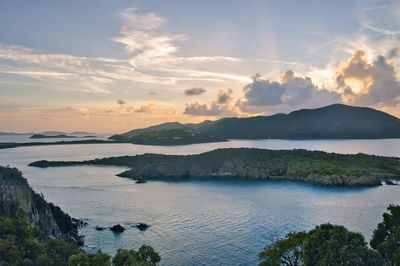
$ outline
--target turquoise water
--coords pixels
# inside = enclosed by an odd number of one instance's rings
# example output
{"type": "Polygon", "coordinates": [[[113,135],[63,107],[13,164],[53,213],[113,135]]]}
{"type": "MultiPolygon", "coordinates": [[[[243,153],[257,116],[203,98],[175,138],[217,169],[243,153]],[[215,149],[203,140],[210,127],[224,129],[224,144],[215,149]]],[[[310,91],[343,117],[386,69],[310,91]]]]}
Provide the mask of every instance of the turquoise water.
{"type": "Polygon", "coordinates": [[[242,265],[254,265],[258,262],[257,255],[265,245],[291,231],[309,230],[318,224],[326,222],[344,225],[351,230],[363,233],[367,240],[371,237],[372,231],[381,220],[382,214],[390,203],[400,204],[400,186],[384,186],[373,188],[327,188],[288,182],[239,182],[201,181],[179,182],[151,182],[144,184],[136,184],[130,180],[114,176],[125,169],[120,167],[99,167],[87,166],[40,169],[26,166],[30,162],[41,159],[62,160],[79,160],[99,157],[152,152],[175,154],[192,154],[223,147],[255,147],[275,149],[301,148],[346,153],[356,153],[361,152],[382,155],[400,156],[400,140],[291,141],[281,140],[261,140],[257,141],[233,141],[225,143],[201,144],[169,147],[146,146],[123,144],[75,145],[55,146],[25,147],[7,150],[0,150],[0,164],[14,166],[20,168],[33,188],[44,195],[47,200],[55,203],[75,218],[85,219],[89,225],[80,231],[85,237],[85,249],[94,251],[98,249],[114,254],[118,248],[137,248],[144,243],[153,246],[162,258],[161,264],[194,265],[215,265],[219,264],[242,265]],[[111,226],[118,223],[128,229],[118,236],[108,230],[96,231],[95,226],[111,226]],[[140,222],[144,222],[152,226],[147,230],[142,232],[132,226],[140,222]]]}

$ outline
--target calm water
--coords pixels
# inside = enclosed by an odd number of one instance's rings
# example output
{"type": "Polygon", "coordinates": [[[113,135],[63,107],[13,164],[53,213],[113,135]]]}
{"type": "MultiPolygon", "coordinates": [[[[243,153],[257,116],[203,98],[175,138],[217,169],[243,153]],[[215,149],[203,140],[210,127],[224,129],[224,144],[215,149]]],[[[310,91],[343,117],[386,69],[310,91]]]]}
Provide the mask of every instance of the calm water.
{"type": "Polygon", "coordinates": [[[46,199],[58,205],[72,216],[86,220],[90,225],[80,230],[85,237],[86,250],[100,250],[114,254],[118,248],[137,248],[144,243],[153,246],[162,258],[162,264],[195,265],[225,264],[238,265],[258,264],[257,255],[266,244],[290,231],[309,230],[318,224],[326,222],[345,225],[351,230],[363,233],[366,238],[370,238],[373,230],[380,221],[382,214],[390,203],[400,204],[400,186],[383,186],[375,188],[354,189],[346,188],[326,188],[287,182],[214,182],[210,181],[176,182],[151,182],[144,184],[136,184],[130,180],[114,176],[126,169],[119,167],[98,167],[88,166],[39,169],[26,166],[30,162],[41,159],[62,160],[79,160],[99,157],[152,152],[172,154],[192,154],[225,147],[256,147],[274,149],[285,149],[300,148],[345,153],[365,153],[392,156],[400,156],[400,140],[349,140],[297,141],[277,140],[234,141],[224,143],[202,144],[168,147],[147,146],[124,144],[71,145],[57,146],[24,147],[7,150],[0,150],[0,164],[14,166],[20,168],[34,189],[43,193],[46,199]],[[96,231],[95,226],[112,226],[119,223],[128,229],[120,235],[116,235],[108,230],[96,231]],[[152,226],[143,232],[131,226],[139,222],[145,222],[152,226]]]}

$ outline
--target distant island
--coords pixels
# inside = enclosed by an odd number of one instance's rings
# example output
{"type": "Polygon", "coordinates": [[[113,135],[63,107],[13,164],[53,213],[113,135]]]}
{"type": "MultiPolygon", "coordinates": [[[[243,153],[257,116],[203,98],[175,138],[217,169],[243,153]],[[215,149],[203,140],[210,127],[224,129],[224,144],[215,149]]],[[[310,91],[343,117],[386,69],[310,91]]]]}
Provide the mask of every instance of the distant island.
{"type": "Polygon", "coordinates": [[[400,163],[399,158],[368,155],[363,154],[347,155],[317,151],[297,150],[272,150],[239,148],[237,149],[220,149],[196,155],[176,155],[146,154],[142,155],[113,157],[83,161],[37,161],[30,164],[30,166],[41,167],[71,166],[78,165],[99,165],[126,166],[132,168],[117,175],[140,181],[153,180],[225,179],[250,180],[288,180],[330,186],[379,186],[383,180],[389,180],[400,179],[400,163]]]}
{"type": "Polygon", "coordinates": [[[18,142],[20,143],[14,142],[10,142],[0,143],[0,149],[7,149],[21,147],[33,146],[54,145],[64,145],[85,144],[108,144],[117,143],[117,142],[106,140],[92,139],[88,139],[86,140],[80,140],[64,141],[44,142],[18,142]]]}
{"type": "MultiPolygon", "coordinates": [[[[335,104],[315,109],[304,109],[285,114],[278,114],[270,116],[259,116],[244,118],[225,118],[214,121],[207,120],[197,124],[183,124],[176,122],[171,122],[139,129],[135,129],[125,133],[111,136],[108,141],[100,140],[92,142],[90,140],[48,143],[44,142],[18,143],[0,143],[0,149],[24,146],[105,143],[128,143],[146,145],[183,145],[199,143],[222,142],[232,139],[290,139],[294,140],[319,139],[377,139],[400,138],[400,119],[386,113],[370,108],[349,106],[341,104],[335,104]]],[[[91,138],[95,136],[88,135],[84,138],[91,138]]],[[[54,137],[66,137],[63,135],[53,136],[54,137]]],[[[74,132],[78,134],[83,132],[74,132]]]]}
{"type": "Polygon", "coordinates": [[[34,139],[45,138],[76,138],[76,136],[72,136],[63,134],[57,135],[47,135],[39,134],[35,134],[30,137],[30,138],[34,139]]]}
{"type": "Polygon", "coordinates": [[[66,134],[64,135],[70,134],[75,135],[73,134],[84,135],[90,135],[95,133],[91,133],[80,131],[75,131],[70,133],[66,133],[61,131],[45,131],[40,133],[25,132],[27,133],[11,132],[0,132],[0,136],[17,135],[33,135],[37,134],[46,135],[59,135],[66,134]]]}
{"type": "Polygon", "coordinates": [[[214,121],[207,121],[197,124],[183,124],[176,122],[162,124],[141,129],[132,130],[123,134],[114,135],[109,138],[119,142],[127,142],[137,144],[160,145],[178,145],[196,143],[224,141],[231,139],[371,139],[400,138],[400,119],[388,114],[371,108],[350,106],[341,104],[334,104],[325,107],[314,109],[304,109],[285,114],[279,114],[268,116],[260,116],[244,118],[224,118],[214,121]]]}

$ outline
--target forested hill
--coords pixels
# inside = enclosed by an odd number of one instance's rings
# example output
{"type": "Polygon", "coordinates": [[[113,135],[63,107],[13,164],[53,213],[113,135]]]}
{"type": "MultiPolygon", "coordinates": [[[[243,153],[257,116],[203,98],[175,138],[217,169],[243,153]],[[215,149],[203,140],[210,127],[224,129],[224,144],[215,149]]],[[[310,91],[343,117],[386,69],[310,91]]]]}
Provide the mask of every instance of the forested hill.
{"type": "Polygon", "coordinates": [[[142,155],[113,157],[83,161],[37,161],[28,165],[38,167],[49,167],[83,165],[99,165],[126,166],[132,168],[118,175],[140,181],[153,180],[223,179],[250,180],[289,180],[331,186],[371,186],[380,185],[382,180],[393,179],[399,180],[400,174],[400,163],[399,158],[368,155],[363,154],[349,155],[323,152],[319,151],[293,150],[272,150],[241,148],[235,149],[220,149],[196,155],[176,155],[146,154],[142,155]]]}
{"type": "Polygon", "coordinates": [[[206,121],[199,124],[192,124],[168,123],[143,129],[133,130],[123,134],[115,135],[109,138],[119,141],[141,144],[164,145],[173,145],[208,142],[223,141],[231,139],[354,139],[400,138],[400,119],[386,113],[371,108],[350,106],[341,104],[334,104],[325,107],[314,109],[304,109],[285,114],[278,114],[270,116],[260,116],[245,118],[225,118],[214,121],[206,121]]]}

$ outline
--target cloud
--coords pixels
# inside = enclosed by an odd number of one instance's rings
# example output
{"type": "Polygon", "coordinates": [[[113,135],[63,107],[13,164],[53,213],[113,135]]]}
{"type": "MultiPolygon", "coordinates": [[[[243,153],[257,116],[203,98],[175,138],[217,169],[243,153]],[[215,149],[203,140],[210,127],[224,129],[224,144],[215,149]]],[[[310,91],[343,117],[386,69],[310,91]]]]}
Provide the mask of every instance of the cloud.
{"type": "Polygon", "coordinates": [[[119,105],[124,105],[125,103],[125,101],[120,99],[118,99],[117,102],[119,105]]]}
{"type": "Polygon", "coordinates": [[[233,91],[230,89],[227,91],[223,91],[225,90],[220,89],[218,93],[218,96],[217,100],[218,104],[224,104],[229,103],[232,99],[232,95],[233,91]]]}
{"type": "Polygon", "coordinates": [[[81,119],[88,120],[90,116],[90,113],[88,109],[81,107],[66,107],[65,110],[67,111],[71,111],[80,115],[81,119]]]}
{"type": "Polygon", "coordinates": [[[16,45],[0,43],[0,74],[3,73],[13,79],[12,75],[17,75],[37,80],[44,86],[54,89],[80,91],[91,93],[110,93],[139,85],[147,85],[149,89],[155,84],[166,87],[180,83],[201,82],[214,82],[225,83],[231,81],[246,82],[249,78],[233,73],[222,73],[219,69],[228,69],[235,63],[239,63],[243,59],[226,56],[196,56],[184,57],[176,55],[180,48],[177,42],[185,40],[185,36],[178,34],[170,34],[160,31],[161,27],[168,22],[165,18],[150,12],[141,12],[136,8],[122,9],[118,14],[122,24],[119,34],[111,38],[114,42],[121,43],[127,54],[127,58],[87,57],[61,53],[57,54],[16,45]]]}
{"type": "Polygon", "coordinates": [[[187,103],[183,114],[195,116],[209,116],[220,117],[235,116],[239,116],[243,115],[239,108],[233,104],[232,90],[230,89],[226,91],[221,89],[220,89],[217,96],[217,100],[213,101],[209,104],[202,104],[198,102],[187,103]]]}
{"type": "Polygon", "coordinates": [[[127,27],[138,29],[147,30],[151,30],[155,29],[159,27],[165,23],[166,19],[155,14],[151,12],[145,13],[139,13],[137,8],[126,8],[119,12],[120,17],[123,19],[126,24],[127,27]]]}
{"type": "Polygon", "coordinates": [[[184,94],[187,96],[200,95],[206,92],[207,91],[203,88],[199,87],[195,87],[187,89],[184,90],[184,94]]]}
{"type": "Polygon", "coordinates": [[[397,57],[400,56],[400,52],[399,54],[400,51],[399,47],[394,47],[396,48],[391,48],[393,49],[389,50],[388,55],[387,54],[388,59],[392,59],[397,57]]]}
{"type": "Polygon", "coordinates": [[[118,109],[114,107],[112,107],[108,106],[104,108],[104,112],[109,114],[112,113],[118,113],[118,109]]]}
{"type": "Polygon", "coordinates": [[[215,102],[212,102],[210,105],[206,104],[201,104],[197,102],[192,102],[194,103],[186,103],[184,114],[198,116],[220,116],[224,113],[224,109],[219,105],[215,102]]]}
{"type": "Polygon", "coordinates": [[[131,31],[122,30],[121,32],[122,36],[112,38],[113,41],[123,44],[127,53],[142,52],[136,56],[136,59],[145,60],[150,59],[148,58],[167,56],[174,53],[178,51],[179,48],[173,45],[172,42],[176,40],[182,40],[182,35],[176,35],[160,34],[158,35],[137,30],[131,31]]]}
{"type": "Polygon", "coordinates": [[[329,91],[323,88],[321,89],[314,85],[310,77],[295,77],[293,70],[289,70],[280,76],[280,80],[278,81],[267,80],[262,78],[260,74],[257,74],[252,77],[253,81],[244,87],[244,99],[241,100],[241,105],[249,107],[272,107],[280,105],[291,106],[307,105],[308,106],[319,106],[340,101],[341,97],[337,92],[329,91]]]}
{"type": "Polygon", "coordinates": [[[153,112],[155,110],[156,106],[156,102],[154,101],[152,101],[152,102],[146,105],[143,105],[133,111],[136,113],[142,113],[149,114],[153,112]]]}
{"type": "Polygon", "coordinates": [[[338,69],[336,79],[339,90],[340,88],[344,93],[345,101],[351,104],[374,106],[396,106],[400,101],[400,83],[396,76],[396,75],[393,63],[380,55],[371,63],[368,62],[364,51],[360,50],[355,50],[353,55],[348,61],[341,64],[338,69]]]}

